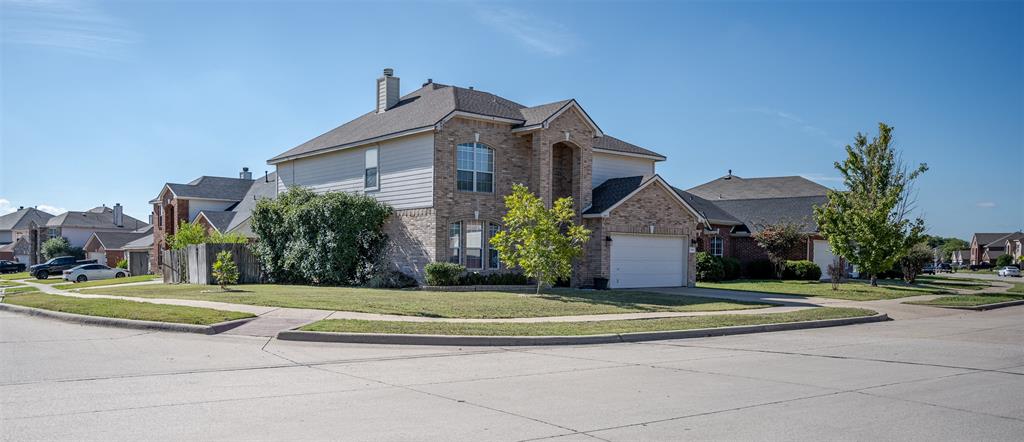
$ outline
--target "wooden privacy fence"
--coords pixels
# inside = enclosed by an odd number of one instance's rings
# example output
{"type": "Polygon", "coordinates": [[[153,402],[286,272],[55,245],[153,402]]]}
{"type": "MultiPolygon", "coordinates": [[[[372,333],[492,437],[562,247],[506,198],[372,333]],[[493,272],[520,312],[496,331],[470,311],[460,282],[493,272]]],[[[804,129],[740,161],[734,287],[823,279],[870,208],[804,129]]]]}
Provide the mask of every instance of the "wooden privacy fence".
{"type": "Polygon", "coordinates": [[[217,254],[222,251],[230,251],[239,270],[239,284],[264,282],[264,277],[259,260],[252,252],[248,244],[231,243],[229,244],[205,244],[189,245],[184,249],[163,251],[161,267],[164,283],[185,283],[209,285],[217,284],[213,272],[213,265],[217,258],[217,254]]]}

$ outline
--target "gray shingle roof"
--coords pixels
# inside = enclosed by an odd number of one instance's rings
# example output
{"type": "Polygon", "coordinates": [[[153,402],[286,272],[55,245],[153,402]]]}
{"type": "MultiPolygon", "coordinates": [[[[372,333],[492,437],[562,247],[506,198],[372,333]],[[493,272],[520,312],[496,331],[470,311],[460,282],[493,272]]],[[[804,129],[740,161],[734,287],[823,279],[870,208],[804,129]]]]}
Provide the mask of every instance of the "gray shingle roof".
{"type": "Polygon", "coordinates": [[[1012,241],[1018,239],[1024,238],[1024,233],[1020,232],[1013,232],[1015,233],[1010,233],[991,241],[987,244],[997,247],[1005,247],[1006,241],[1012,241]]]}
{"type": "Polygon", "coordinates": [[[236,213],[231,211],[222,211],[204,210],[200,212],[210,223],[217,230],[221,232],[226,232],[232,220],[236,215],[236,213]]]}
{"type": "Polygon", "coordinates": [[[818,227],[814,219],[813,208],[827,203],[827,196],[807,196],[780,198],[767,198],[724,200],[713,201],[714,205],[733,216],[747,226],[751,232],[757,232],[766,225],[782,223],[793,223],[801,227],[804,232],[817,232],[818,227]]]}
{"type": "Polygon", "coordinates": [[[611,136],[609,135],[605,135],[595,140],[594,148],[596,148],[621,152],[628,153],[646,155],[659,157],[665,160],[664,156],[652,151],[632,144],[611,136]]]}
{"type": "Polygon", "coordinates": [[[729,213],[723,210],[712,202],[677,188],[673,187],[676,193],[686,201],[692,207],[703,215],[708,222],[714,224],[742,224],[742,222],[729,213]]]}
{"type": "MultiPolygon", "coordinates": [[[[402,97],[395,106],[382,113],[371,111],[270,159],[273,162],[297,156],[312,154],[322,150],[351,145],[373,139],[431,127],[440,122],[450,114],[457,111],[517,121],[515,127],[531,126],[541,123],[573,101],[564,100],[533,107],[527,107],[515,102],[487,92],[435,83],[430,83],[402,97]]],[[[654,155],[659,155],[648,150],[616,140],[609,140],[606,149],[654,155]]]]}
{"type": "Polygon", "coordinates": [[[632,176],[634,177],[613,178],[605,181],[597,187],[593,189],[591,207],[583,213],[585,214],[598,214],[603,212],[614,205],[639,187],[643,182],[643,176],[632,176]]]}
{"type": "Polygon", "coordinates": [[[203,176],[187,184],[167,183],[166,186],[170,188],[174,195],[180,198],[195,198],[238,201],[242,199],[253,183],[253,180],[233,178],[206,176],[203,176]]]}
{"type": "Polygon", "coordinates": [[[127,215],[123,215],[123,226],[116,226],[113,221],[113,209],[101,206],[83,212],[75,211],[70,211],[63,214],[52,217],[45,223],[49,227],[70,227],[112,230],[123,230],[127,232],[133,231],[147,226],[149,224],[127,215]]]}
{"type": "Polygon", "coordinates": [[[973,238],[980,246],[984,246],[991,243],[996,240],[1010,235],[1010,233],[975,233],[973,238]]]}
{"type": "Polygon", "coordinates": [[[124,245],[122,249],[129,250],[136,250],[143,249],[147,250],[153,247],[153,235],[154,234],[150,233],[143,236],[124,245]]]}
{"type": "Polygon", "coordinates": [[[277,194],[277,174],[274,172],[269,174],[266,180],[260,178],[256,179],[248,191],[235,207],[230,210],[236,214],[222,232],[229,232],[234,230],[241,224],[251,217],[251,213],[259,199],[268,198],[275,198],[277,194]]]}
{"type": "Polygon", "coordinates": [[[46,225],[47,221],[54,216],[48,213],[30,207],[24,208],[8,214],[0,216],[0,230],[19,230],[28,228],[33,221],[39,226],[46,225]]]}
{"type": "Polygon", "coordinates": [[[126,244],[144,237],[148,236],[152,237],[152,235],[143,234],[132,232],[97,232],[93,234],[105,250],[122,250],[126,244]]]}
{"type": "Polygon", "coordinates": [[[802,177],[796,176],[753,178],[743,178],[733,175],[728,175],[689,189],[688,192],[710,201],[741,199],[779,198],[815,196],[822,196],[827,194],[828,188],[802,177]]]}

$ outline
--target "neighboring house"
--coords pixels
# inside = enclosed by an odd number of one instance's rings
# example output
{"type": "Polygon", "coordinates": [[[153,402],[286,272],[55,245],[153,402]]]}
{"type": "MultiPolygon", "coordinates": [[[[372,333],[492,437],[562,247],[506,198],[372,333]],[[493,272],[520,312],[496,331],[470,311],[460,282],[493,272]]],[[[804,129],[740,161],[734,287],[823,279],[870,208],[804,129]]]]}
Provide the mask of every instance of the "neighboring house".
{"type": "Polygon", "coordinates": [[[1022,257],[1024,257],[1024,236],[1018,233],[1016,237],[1007,240],[1006,247],[1007,253],[1011,254],[1013,258],[1013,263],[1018,263],[1022,262],[1022,257]]]}
{"type": "Polygon", "coordinates": [[[796,224],[807,237],[806,242],[794,248],[789,254],[789,258],[813,261],[822,269],[822,278],[828,278],[828,266],[832,264],[834,258],[827,240],[820,236],[814,217],[813,208],[827,203],[827,188],[799,176],[744,178],[734,175],[730,169],[727,175],[684,191],[677,190],[684,198],[704,213],[712,229],[703,238],[699,248],[716,256],[734,257],[743,263],[767,259],[765,252],[751,236],[766,226],[782,223],[796,224]]]}
{"type": "Polygon", "coordinates": [[[1009,255],[1014,263],[1018,262],[1020,256],[1019,243],[1024,237],[1024,233],[1017,231],[991,241],[985,248],[985,252],[982,256],[993,264],[1001,255],[1009,255]]]}
{"type": "Polygon", "coordinates": [[[222,233],[239,233],[248,237],[253,236],[250,226],[251,211],[259,199],[276,197],[278,183],[276,173],[254,179],[248,168],[243,168],[238,178],[203,176],[185,184],[166,183],[156,198],[150,201],[153,206],[152,218],[154,222],[149,259],[151,269],[157,269],[162,258],[160,251],[167,249],[167,236],[174,234],[180,222],[199,222],[209,231],[216,231],[222,233]]]}
{"type": "Polygon", "coordinates": [[[950,258],[951,264],[959,266],[966,266],[971,264],[970,256],[971,252],[968,248],[963,250],[956,250],[952,252],[950,258]]]}
{"type": "Polygon", "coordinates": [[[127,260],[127,252],[126,247],[131,243],[146,237],[152,237],[152,226],[147,225],[145,228],[131,232],[95,232],[86,243],[84,247],[88,259],[96,259],[98,263],[113,267],[122,259],[127,260]]]}
{"type": "Polygon", "coordinates": [[[560,197],[573,197],[579,220],[594,233],[573,269],[572,286],[590,286],[607,281],[611,287],[676,286],[694,285],[694,249],[705,225],[703,217],[655,172],[655,163],[665,160],[664,156],[605,134],[574,98],[536,106],[526,106],[487,92],[435,83],[430,80],[404,97],[399,90],[399,80],[388,68],[376,82],[375,109],[267,161],[276,167],[279,187],[303,186],[318,192],[339,191],[368,194],[397,210],[385,227],[393,245],[390,258],[394,268],[422,279],[425,264],[436,261],[457,262],[476,272],[498,272],[506,270],[489,240],[502,226],[505,196],[511,193],[513,184],[524,183],[548,205],[560,197]]]}
{"type": "Polygon", "coordinates": [[[976,233],[972,236],[970,254],[970,265],[977,265],[984,262],[993,264],[997,258],[1006,252],[1006,240],[1020,231],[1014,233],[976,233]]]}
{"type": "Polygon", "coordinates": [[[133,275],[140,275],[153,273],[150,261],[150,257],[153,246],[153,234],[151,231],[149,234],[125,244],[123,248],[127,258],[129,272],[133,275]]]}
{"type": "Polygon", "coordinates": [[[42,244],[47,238],[46,223],[55,216],[34,208],[19,207],[16,211],[0,217],[0,259],[13,260],[24,263],[28,266],[41,262],[42,258],[40,250],[42,244]]]}
{"type": "Polygon", "coordinates": [[[146,228],[149,224],[123,213],[123,207],[118,203],[111,207],[101,206],[85,211],[70,211],[50,218],[46,224],[46,238],[65,237],[72,247],[84,247],[94,233],[103,232],[120,232],[124,233],[131,232],[146,228]]]}

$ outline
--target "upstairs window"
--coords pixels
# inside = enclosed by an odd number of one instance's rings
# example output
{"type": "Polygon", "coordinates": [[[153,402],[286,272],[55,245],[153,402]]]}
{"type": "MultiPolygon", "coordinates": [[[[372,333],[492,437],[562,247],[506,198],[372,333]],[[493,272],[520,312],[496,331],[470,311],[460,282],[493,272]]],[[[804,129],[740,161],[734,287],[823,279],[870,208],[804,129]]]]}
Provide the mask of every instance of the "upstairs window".
{"type": "Polygon", "coordinates": [[[457,145],[457,189],[461,191],[474,192],[483,192],[488,193],[493,192],[494,172],[493,149],[481,143],[466,143],[457,145]]]}
{"type": "Polygon", "coordinates": [[[364,190],[375,190],[379,189],[378,149],[374,148],[366,150],[365,155],[364,180],[364,190]]]}

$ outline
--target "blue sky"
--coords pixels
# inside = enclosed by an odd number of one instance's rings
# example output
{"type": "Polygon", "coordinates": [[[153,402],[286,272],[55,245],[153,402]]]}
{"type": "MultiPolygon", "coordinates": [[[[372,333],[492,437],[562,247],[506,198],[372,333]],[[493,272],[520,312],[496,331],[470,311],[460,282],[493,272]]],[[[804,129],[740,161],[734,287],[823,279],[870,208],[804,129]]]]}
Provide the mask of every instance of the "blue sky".
{"type": "Polygon", "coordinates": [[[575,97],[606,132],[669,156],[657,170],[675,186],[688,188],[732,171],[740,177],[802,175],[832,187],[841,184],[832,163],[844,157],[843,147],[859,131],[874,132],[880,120],[895,126],[895,141],[909,163],[927,162],[932,169],[919,180],[918,207],[933,234],[967,238],[975,231],[1010,231],[1024,228],[1024,3],[873,3],[853,2],[775,3],[541,2],[535,3],[175,2],[0,1],[0,213],[22,205],[77,210],[120,201],[130,215],[146,219],[148,204],[165,182],[186,182],[200,175],[234,176],[243,165],[259,174],[268,169],[265,160],[373,108],[374,81],[383,67],[394,67],[406,94],[429,78],[441,83],[477,87],[530,106],[575,97]]]}

